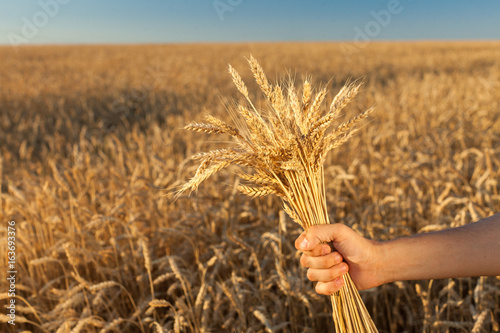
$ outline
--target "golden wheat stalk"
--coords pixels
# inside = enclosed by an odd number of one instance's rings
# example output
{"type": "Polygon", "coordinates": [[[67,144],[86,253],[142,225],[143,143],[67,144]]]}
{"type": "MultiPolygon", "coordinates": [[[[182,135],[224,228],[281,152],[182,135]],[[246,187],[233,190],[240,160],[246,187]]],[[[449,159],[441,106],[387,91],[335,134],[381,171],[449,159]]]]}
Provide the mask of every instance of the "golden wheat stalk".
{"type": "MultiPolygon", "coordinates": [[[[245,103],[238,105],[236,122],[239,126],[234,127],[210,115],[206,119],[209,124],[195,123],[188,124],[185,129],[213,134],[228,134],[235,140],[234,147],[197,154],[193,157],[201,162],[193,178],[180,188],[177,197],[186,190],[196,190],[199,184],[215,173],[232,164],[250,167],[254,173],[241,173],[240,177],[252,186],[242,185],[238,187],[241,192],[252,197],[256,197],[274,194],[282,198],[285,212],[307,231],[310,226],[330,223],[327,208],[324,182],[323,165],[328,151],[338,147],[349,139],[357,129],[358,124],[369,115],[371,108],[334,129],[330,129],[342,109],[357,95],[361,83],[347,83],[334,98],[329,108],[323,111],[322,104],[328,92],[324,89],[314,95],[309,80],[305,80],[301,91],[297,90],[292,83],[285,87],[270,84],[261,66],[254,58],[250,57],[248,61],[255,79],[268,101],[269,108],[259,111],[250,100],[247,87],[236,70],[229,65],[229,72],[237,88],[245,98],[245,103]]],[[[344,276],[345,286],[331,297],[333,311],[332,315],[337,332],[378,332],[351,278],[348,273],[344,276]]]]}

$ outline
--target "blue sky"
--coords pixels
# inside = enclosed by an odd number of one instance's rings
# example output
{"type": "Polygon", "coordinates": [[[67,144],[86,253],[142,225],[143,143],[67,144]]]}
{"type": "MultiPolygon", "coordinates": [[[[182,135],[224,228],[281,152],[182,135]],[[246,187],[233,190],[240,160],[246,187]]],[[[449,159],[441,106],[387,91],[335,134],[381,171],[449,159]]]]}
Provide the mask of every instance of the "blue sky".
{"type": "Polygon", "coordinates": [[[395,0],[322,1],[288,0],[159,0],[142,1],[120,0],[0,0],[0,44],[91,43],[164,43],[197,42],[268,41],[350,40],[368,38],[373,40],[456,39],[500,39],[500,0],[469,1],[395,0]]]}

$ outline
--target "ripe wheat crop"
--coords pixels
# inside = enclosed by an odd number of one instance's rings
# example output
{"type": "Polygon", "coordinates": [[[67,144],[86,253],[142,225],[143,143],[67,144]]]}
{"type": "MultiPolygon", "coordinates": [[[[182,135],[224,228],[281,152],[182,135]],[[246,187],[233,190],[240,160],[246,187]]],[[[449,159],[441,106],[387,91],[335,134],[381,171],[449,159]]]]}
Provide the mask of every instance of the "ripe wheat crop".
{"type": "MultiPolygon", "coordinates": [[[[282,96],[293,82],[298,100],[302,101],[305,80],[311,83],[311,102],[323,88],[338,93],[350,78],[364,77],[363,89],[338,116],[331,131],[375,105],[376,110],[347,143],[329,151],[323,167],[325,199],[331,221],[343,223],[372,239],[383,240],[466,224],[500,211],[500,43],[371,43],[346,57],[338,43],[292,43],[213,45],[65,46],[0,48],[0,257],[6,258],[7,220],[16,220],[17,253],[16,328],[8,326],[5,308],[8,302],[5,260],[0,265],[0,332],[67,332],[334,332],[330,298],[318,295],[298,262],[299,254],[292,244],[303,228],[285,215],[281,197],[274,195],[250,198],[237,190],[246,186],[249,193],[261,183],[247,166],[232,166],[216,174],[192,196],[183,195],[175,201],[169,189],[181,187],[185,179],[191,178],[206,155],[193,162],[189,157],[200,152],[238,148],[229,135],[207,135],[182,129],[204,111],[227,124],[234,124],[226,109],[239,113],[235,101],[248,107],[226,72],[228,62],[238,69],[245,67],[244,57],[251,53],[259,60],[270,82],[285,83],[282,96]],[[311,81],[328,83],[318,87],[311,81]]],[[[495,332],[500,330],[500,281],[497,277],[395,282],[359,293],[379,332],[495,332]]],[[[249,98],[259,111],[270,105],[249,71],[240,71],[242,81],[246,82],[249,98]]],[[[329,93],[323,98],[323,116],[335,98],[329,93]]]]}

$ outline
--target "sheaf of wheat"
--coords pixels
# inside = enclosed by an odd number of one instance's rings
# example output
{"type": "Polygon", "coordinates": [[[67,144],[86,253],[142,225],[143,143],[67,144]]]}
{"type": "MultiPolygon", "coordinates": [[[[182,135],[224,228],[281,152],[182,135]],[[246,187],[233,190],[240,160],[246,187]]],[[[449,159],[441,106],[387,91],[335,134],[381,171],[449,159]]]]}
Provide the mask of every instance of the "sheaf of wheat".
{"type": "MultiPolygon", "coordinates": [[[[260,64],[251,56],[248,61],[255,79],[267,101],[267,106],[259,109],[250,99],[248,89],[237,71],[229,64],[229,72],[235,85],[245,100],[237,105],[234,120],[235,126],[213,116],[207,116],[204,123],[190,123],[184,129],[213,134],[227,134],[235,140],[229,147],[196,154],[192,159],[199,160],[200,164],[194,176],[178,190],[177,196],[188,190],[195,190],[205,180],[215,173],[231,165],[241,165],[240,177],[248,184],[238,186],[241,192],[252,197],[256,197],[274,194],[282,198],[284,211],[307,231],[310,226],[330,223],[326,203],[323,166],[327,153],[345,143],[358,129],[358,125],[373,110],[371,108],[334,128],[334,123],[339,117],[341,110],[358,94],[361,83],[355,82],[347,83],[333,99],[329,107],[324,107],[327,92],[326,88],[313,90],[310,82],[307,78],[300,89],[295,88],[293,82],[270,84],[260,64]]],[[[337,332],[378,332],[348,272],[344,277],[345,285],[341,290],[331,296],[333,318],[337,332]]]]}

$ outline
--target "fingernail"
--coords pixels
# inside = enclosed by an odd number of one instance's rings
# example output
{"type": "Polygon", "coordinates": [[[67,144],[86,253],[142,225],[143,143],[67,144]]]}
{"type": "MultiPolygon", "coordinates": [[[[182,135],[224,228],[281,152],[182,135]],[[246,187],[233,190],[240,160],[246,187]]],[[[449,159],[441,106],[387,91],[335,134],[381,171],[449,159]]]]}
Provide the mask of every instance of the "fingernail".
{"type": "Polygon", "coordinates": [[[323,247],[322,251],[322,255],[326,255],[326,254],[330,253],[330,248],[328,247],[323,247]]]}
{"type": "Polygon", "coordinates": [[[306,249],[308,245],[308,242],[306,238],[303,238],[305,239],[301,242],[300,246],[302,249],[306,249]]]}
{"type": "Polygon", "coordinates": [[[348,266],[346,264],[342,264],[341,268],[340,269],[340,273],[343,274],[347,273],[348,269],[348,266]]]}
{"type": "Polygon", "coordinates": [[[342,261],[342,257],[337,253],[334,258],[335,263],[340,263],[342,261]]]}
{"type": "Polygon", "coordinates": [[[335,284],[339,287],[342,287],[344,285],[344,281],[343,277],[340,277],[335,280],[335,284]]]}

